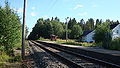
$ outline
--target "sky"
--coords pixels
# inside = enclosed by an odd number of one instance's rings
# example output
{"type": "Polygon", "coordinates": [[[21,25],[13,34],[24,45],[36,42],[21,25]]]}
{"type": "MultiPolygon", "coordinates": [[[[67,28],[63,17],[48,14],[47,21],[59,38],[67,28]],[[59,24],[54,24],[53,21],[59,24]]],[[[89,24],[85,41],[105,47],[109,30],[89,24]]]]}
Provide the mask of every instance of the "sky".
{"type": "MultiPolygon", "coordinates": [[[[26,24],[29,29],[29,32],[31,32],[38,19],[41,18],[48,19],[46,18],[56,17],[56,16],[61,20],[59,21],[65,22],[65,18],[68,17],[72,18],[76,18],[76,19],[79,23],[80,19],[84,19],[86,21],[90,18],[96,19],[100,19],[107,20],[105,19],[115,20],[113,21],[119,20],[120,22],[120,0],[27,0],[26,17],[26,24]]],[[[8,0],[10,7],[16,11],[17,11],[17,13],[20,17],[21,18],[21,22],[22,22],[23,14],[23,1],[25,0],[8,0]]],[[[4,6],[4,0],[0,0],[0,6],[4,6]]]]}

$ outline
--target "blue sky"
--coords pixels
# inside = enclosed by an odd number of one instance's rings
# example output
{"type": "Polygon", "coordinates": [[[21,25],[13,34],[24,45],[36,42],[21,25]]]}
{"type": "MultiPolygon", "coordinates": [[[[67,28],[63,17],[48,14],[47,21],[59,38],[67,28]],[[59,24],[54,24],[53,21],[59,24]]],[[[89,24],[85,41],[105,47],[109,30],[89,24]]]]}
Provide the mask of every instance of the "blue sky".
{"type": "MultiPolygon", "coordinates": [[[[47,18],[56,17],[56,16],[63,22],[64,22],[66,17],[76,18],[77,20],[78,21],[83,18],[85,21],[90,18],[97,19],[101,19],[105,20],[106,19],[110,19],[115,21],[118,20],[120,21],[120,0],[28,0],[27,2],[27,6],[26,23],[27,27],[28,26],[30,32],[34,26],[35,25],[38,18],[42,18],[47,19],[47,18]]],[[[17,12],[21,19],[22,19],[23,7],[23,0],[8,0],[10,7],[14,9],[16,12],[17,10],[17,12]]],[[[0,5],[4,6],[4,0],[0,0],[0,5]]]]}

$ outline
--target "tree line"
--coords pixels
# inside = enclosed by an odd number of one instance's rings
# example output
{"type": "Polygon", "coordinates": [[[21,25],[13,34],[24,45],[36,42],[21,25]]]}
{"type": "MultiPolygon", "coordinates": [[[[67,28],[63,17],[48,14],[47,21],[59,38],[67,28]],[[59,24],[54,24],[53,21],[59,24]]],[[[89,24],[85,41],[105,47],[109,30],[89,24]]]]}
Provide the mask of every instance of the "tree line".
{"type": "MultiPolygon", "coordinates": [[[[37,22],[33,28],[31,33],[29,34],[28,39],[32,40],[36,40],[40,38],[40,37],[47,38],[49,39],[51,35],[55,35],[59,37],[57,38],[65,39],[66,28],[66,24],[68,24],[67,28],[68,27],[67,31],[68,33],[68,38],[71,39],[80,39],[82,34],[83,34],[84,31],[90,30],[94,30],[100,25],[103,23],[102,19],[98,19],[94,20],[95,19],[91,18],[86,21],[83,20],[85,19],[81,19],[78,23],[75,18],[72,19],[71,17],[67,23],[65,22],[60,22],[60,19],[57,17],[53,18],[53,16],[50,20],[50,18],[44,20],[43,18],[39,18],[37,21],[37,22]]],[[[113,20],[108,19],[104,22],[109,22],[111,24],[116,24],[120,22],[118,20],[114,22],[113,20]]]]}
{"type": "Polygon", "coordinates": [[[4,52],[8,54],[9,55],[13,54],[13,49],[17,43],[21,41],[21,24],[20,19],[16,12],[14,10],[9,7],[8,2],[5,2],[5,7],[0,6],[0,53],[4,52]]]}

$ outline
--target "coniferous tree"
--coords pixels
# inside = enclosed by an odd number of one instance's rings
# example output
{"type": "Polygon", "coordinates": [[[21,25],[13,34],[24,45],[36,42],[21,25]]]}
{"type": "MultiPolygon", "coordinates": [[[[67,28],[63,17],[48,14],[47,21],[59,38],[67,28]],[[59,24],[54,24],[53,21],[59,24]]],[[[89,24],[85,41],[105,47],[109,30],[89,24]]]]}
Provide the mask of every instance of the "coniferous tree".
{"type": "Polygon", "coordinates": [[[71,17],[68,23],[68,29],[72,29],[73,26],[77,24],[76,19],[75,18],[71,19],[71,17]]]}
{"type": "Polygon", "coordinates": [[[78,23],[81,27],[84,32],[85,28],[85,22],[82,18],[80,21],[80,23],[78,23]]]}
{"type": "Polygon", "coordinates": [[[16,43],[20,42],[21,40],[21,24],[19,16],[15,13],[15,11],[10,8],[7,1],[6,3],[5,1],[5,7],[1,8],[0,9],[0,47],[1,47],[5,48],[3,49],[7,54],[11,55],[12,52],[13,54],[13,49],[16,43]]]}
{"type": "Polygon", "coordinates": [[[99,20],[100,19],[96,19],[96,23],[95,28],[97,28],[97,26],[101,24],[99,20]]]}

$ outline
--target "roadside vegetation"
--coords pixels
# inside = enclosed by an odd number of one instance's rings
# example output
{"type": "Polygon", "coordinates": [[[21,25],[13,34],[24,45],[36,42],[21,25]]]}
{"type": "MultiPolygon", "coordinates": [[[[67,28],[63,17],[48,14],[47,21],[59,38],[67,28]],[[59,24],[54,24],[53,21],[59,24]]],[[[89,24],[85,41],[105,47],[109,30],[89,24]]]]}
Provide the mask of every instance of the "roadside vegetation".
{"type": "Polygon", "coordinates": [[[50,41],[51,35],[55,35],[58,38],[63,40],[58,40],[53,42],[65,44],[74,45],[89,47],[99,47],[109,49],[113,49],[118,50],[120,49],[119,45],[116,44],[120,44],[118,39],[116,39],[112,40],[111,33],[110,25],[113,24],[119,24],[119,21],[118,20],[114,22],[109,20],[108,18],[104,23],[102,20],[103,19],[97,19],[95,23],[94,21],[95,20],[91,18],[86,21],[86,22],[82,19],[81,18],[80,22],[77,22],[75,18],[71,19],[71,17],[68,22],[68,28],[66,31],[66,22],[60,22],[59,18],[57,17],[53,18],[52,16],[52,19],[48,19],[50,18],[44,20],[43,18],[39,18],[37,21],[37,22],[33,28],[33,30],[32,31],[28,37],[28,39],[33,40],[41,40],[50,41]],[[82,35],[84,31],[86,31],[87,30],[95,30],[95,36],[94,34],[93,38],[95,41],[96,42],[92,43],[81,42],[82,38],[82,35]],[[69,40],[67,42],[65,41],[66,37],[66,32],[67,30],[69,40]],[[77,39],[75,40],[70,40],[72,39],[77,39]],[[96,22],[96,26],[95,24],[96,22]],[[77,40],[79,41],[76,41],[77,40]]]}
{"type": "Polygon", "coordinates": [[[5,7],[0,6],[0,68],[11,68],[13,67],[8,67],[12,64],[13,66],[16,65],[16,67],[19,66],[20,63],[18,62],[21,62],[21,55],[20,57],[21,51],[21,29],[22,25],[20,21],[20,19],[16,12],[12,9],[9,7],[8,2],[5,2],[5,7]]]}
{"type": "Polygon", "coordinates": [[[112,40],[110,44],[110,49],[116,50],[120,50],[120,38],[115,38],[117,39],[112,40]]]}
{"type": "MultiPolygon", "coordinates": [[[[84,42],[80,42],[76,40],[69,40],[71,39],[67,40],[67,43],[66,40],[60,39],[55,40],[57,41],[52,41],[49,39],[45,39],[41,37],[42,38],[40,38],[37,40],[47,41],[55,43],[57,43],[69,45],[81,46],[86,47],[103,47],[102,44],[103,43],[90,43],[84,42]]],[[[111,40],[110,44],[109,42],[109,47],[106,49],[116,50],[120,50],[120,38],[115,38],[117,39],[111,40]]]]}
{"type": "Polygon", "coordinates": [[[95,30],[95,34],[93,38],[95,40],[96,46],[101,47],[108,49],[116,50],[120,50],[120,38],[118,38],[112,39],[112,38],[111,34],[112,32],[110,28],[110,23],[109,22],[105,22],[97,26],[97,28],[95,30]]]}
{"type": "Polygon", "coordinates": [[[93,38],[95,41],[97,45],[98,43],[98,46],[100,46],[104,48],[109,48],[110,43],[112,39],[110,32],[111,33],[110,27],[110,23],[106,22],[103,23],[97,26],[97,28],[95,30],[95,34],[93,38]]]}
{"type": "Polygon", "coordinates": [[[37,40],[45,41],[49,41],[50,42],[63,44],[72,45],[78,46],[91,47],[96,47],[96,44],[94,43],[81,42],[80,42],[77,40],[69,40],[71,39],[67,40],[67,43],[66,40],[60,39],[55,40],[57,41],[52,41],[49,39],[45,39],[41,37],[37,40]]]}
{"type": "Polygon", "coordinates": [[[83,42],[79,42],[76,40],[67,40],[67,43],[66,40],[61,40],[57,39],[59,40],[53,42],[58,43],[70,45],[82,46],[87,47],[96,47],[94,43],[89,43],[83,42]]]}

